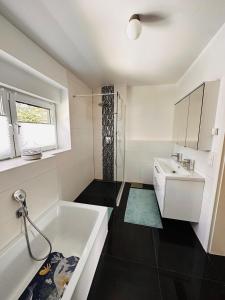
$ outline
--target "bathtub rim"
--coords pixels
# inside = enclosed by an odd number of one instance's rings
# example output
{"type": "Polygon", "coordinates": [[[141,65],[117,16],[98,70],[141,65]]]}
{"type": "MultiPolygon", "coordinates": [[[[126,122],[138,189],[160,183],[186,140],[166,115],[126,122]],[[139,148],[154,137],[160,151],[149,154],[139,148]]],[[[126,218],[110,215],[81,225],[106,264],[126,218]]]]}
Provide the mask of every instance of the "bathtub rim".
{"type": "MultiPolygon", "coordinates": [[[[94,210],[99,212],[99,214],[96,221],[94,226],[92,229],[89,237],[86,244],[79,261],[75,270],[73,273],[72,277],[70,279],[69,283],[64,292],[63,296],[61,300],[67,300],[71,299],[77,284],[84,268],[91,251],[98,234],[98,233],[105,218],[108,218],[108,209],[107,207],[99,206],[84,204],[77,203],[75,202],[77,206],[82,208],[85,207],[88,209],[94,210]]],[[[74,202],[69,204],[74,205],[74,202]]]]}

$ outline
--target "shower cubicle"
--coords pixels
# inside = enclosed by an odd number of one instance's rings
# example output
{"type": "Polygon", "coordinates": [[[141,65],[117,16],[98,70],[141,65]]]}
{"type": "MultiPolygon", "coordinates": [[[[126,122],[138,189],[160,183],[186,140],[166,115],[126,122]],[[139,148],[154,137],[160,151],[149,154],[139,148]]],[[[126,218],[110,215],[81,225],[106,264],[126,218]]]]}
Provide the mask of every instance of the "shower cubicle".
{"type": "Polygon", "coordinates": [[[94,157],[95,179],[100,182],[105,190],[106,205],[107,203],[107,197],[114,197],[115,201],[119,204],[119,200],[124,183],[125,171],[125,119],[126,107],[125,98],[126,94],[117,87],[112,85],[108,86],[104,86],[93,95],[93,107],[94,141],[94,157]],[[109,196],[107,187],[110,187],[110,194],[109,196]]]}

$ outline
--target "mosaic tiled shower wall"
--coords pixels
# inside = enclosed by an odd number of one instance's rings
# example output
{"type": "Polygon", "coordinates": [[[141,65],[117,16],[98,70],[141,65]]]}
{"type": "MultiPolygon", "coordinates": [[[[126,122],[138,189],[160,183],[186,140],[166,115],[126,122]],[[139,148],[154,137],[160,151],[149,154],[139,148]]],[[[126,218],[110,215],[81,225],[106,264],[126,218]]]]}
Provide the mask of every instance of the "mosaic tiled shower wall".
{"type": "MultiPolygon", "coordinates": [[[[109,181],[113,181],[114,179],[114,95],[103,95],[102,98],[102,139],[103,150],[102,148],[103,154],[103,180],[109,181]]],[[[102,87],[102,94],[109,93],[114,93],[114,86],[106,86],[102,87]]]]}

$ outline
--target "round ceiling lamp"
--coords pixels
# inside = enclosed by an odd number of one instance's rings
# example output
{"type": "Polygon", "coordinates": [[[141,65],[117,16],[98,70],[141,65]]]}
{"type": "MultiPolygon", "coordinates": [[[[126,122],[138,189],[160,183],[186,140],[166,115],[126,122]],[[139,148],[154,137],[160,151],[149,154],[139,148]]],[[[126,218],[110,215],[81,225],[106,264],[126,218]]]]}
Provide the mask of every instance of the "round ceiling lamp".
{"type": "Polygon", "coordinates": [[[129,22],[127,26],[127,35],[130,40],[135,40],[140,36],[142,28],[140,20],[140,16],[137,14],[135,14],[130,17],[129,22]]]}

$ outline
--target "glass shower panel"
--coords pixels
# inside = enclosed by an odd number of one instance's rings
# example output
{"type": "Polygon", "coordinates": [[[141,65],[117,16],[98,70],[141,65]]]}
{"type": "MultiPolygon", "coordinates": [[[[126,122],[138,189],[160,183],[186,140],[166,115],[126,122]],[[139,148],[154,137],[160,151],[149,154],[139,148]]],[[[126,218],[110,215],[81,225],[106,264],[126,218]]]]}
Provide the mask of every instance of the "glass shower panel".
{"type": "Polygon", "coordinates": [[[116,200],[124,179],[125,146],[125,103],[124,101],[117,92],[114,86],[106,86],[101,88],[101,92],[98,90],[95,96],[93,96],[93,116],[94,138],[94,155],[95,177],[95,185],[99,187],[99,198],[102,198],[105,206],[112,207],[116,206],[116,200]],[[98,96],[99,93],[102,96],[98,96]]]}
{"type": "Polygon", "coordinates": [[[125,104],[123,99],[119,94],[117,101],[116,124],[116,163],[115,161],[116,166],[115,170],[116,174],[115,175],[116,181],[123,183],[125,174],[124,175],[125,169],[125,104]]]}

